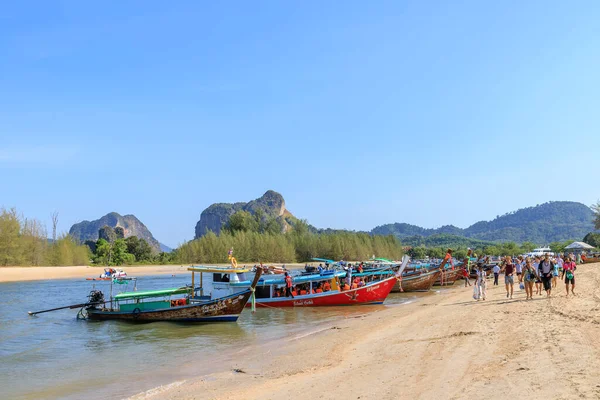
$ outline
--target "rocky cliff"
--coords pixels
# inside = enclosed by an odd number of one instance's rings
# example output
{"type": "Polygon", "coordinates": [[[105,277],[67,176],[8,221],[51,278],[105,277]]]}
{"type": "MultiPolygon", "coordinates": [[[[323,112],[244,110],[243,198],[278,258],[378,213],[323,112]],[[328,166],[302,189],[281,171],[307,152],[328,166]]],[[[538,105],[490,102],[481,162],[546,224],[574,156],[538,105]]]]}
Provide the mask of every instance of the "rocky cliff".
{"type": "Polygon", "coordinates": [[[108,226],[112,228],[119,227],[123,228],[125,237],[136,236],[147,241],[150,246],[157,252],[161,252],[161,245],[144,224],[138,218],[133,215],[128,215],[122,216],[114,211],[97,220],[91,221],[83,221],[73,225],[69,230],[69,234],[74,238],[82,243],[88,240],[98,240],[98,230],[104,226],[108,226]]]}
{"type": "Polygon", "coordinates": [[[202,212],[200,218],[195,227],[195,238],[199,238],[209,231],[219,234],[223,225],[228,222],[230,216],[236,212],[242,210],[255,214],[258,210],[262,211],[265,217],[275,217],[280,223],[283,231],[287,230],[289,227],[285,219],[287,217],[293,217],[285,207],[285,201],[282,195],[274,191],[270,190],[259,198],[246,203],[242,202],[234,203],[216,203],[211,205],[202,212]]]}

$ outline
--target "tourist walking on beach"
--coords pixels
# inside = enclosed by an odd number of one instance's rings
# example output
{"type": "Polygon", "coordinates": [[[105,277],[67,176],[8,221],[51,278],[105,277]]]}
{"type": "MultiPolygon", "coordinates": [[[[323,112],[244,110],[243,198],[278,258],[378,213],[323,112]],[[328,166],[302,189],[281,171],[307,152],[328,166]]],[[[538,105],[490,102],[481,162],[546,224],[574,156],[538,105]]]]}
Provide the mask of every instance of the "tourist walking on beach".
{"type": "Polygon", "coordinates": [[[467,269],[467,267],[463,265],[462,270],[462,275],[465,282],[465,287],[470,286],[471,286],[470,280],[469,277],[469,269],[467,269]]]}
{"type": "Polygon", "coordinates": [[[516,274],[520,285],[523,281],[523,270],[525,263],[525,262],[522,256],[518,256],[516,259],[515,266],[516,270],[516,274]]]}
{"type": "Polygon", "coordinates": [[[574,272],[576,269],[576,264],[569,258],[571,257],[567,257],[563,265],[563,275],[566,287],[567,297],[569,296],[569,284],[571,284],[571,292],[575,297],[574,289],[575,285],[575,281],[574,272]]]}
{"type": "MultiPolygon", "coordinates": [[[[535,280],[536,296],[537,294],[541,295],[542,293],[542,281],[540,276],[538,272],[536,282],[535,280]]],[[[540,261],[540,257],[536,256],[532,264],[537,273],[539,267],[540,261]]]]}
{"type": "Polygon", "coordinates": [[[497,263],[493,268],[494,280],[493,286],[494,285],[498,285],[498,279],[501,268],[500,267],[497,263]]]}
{"type": "Polygon", "coordinates": [[[524,284],[526,293],[526,299],[533,299],[533,287],[534,283],[538,277],[537,278],[537,273],[535,269],[532,264],[531,260],[528,257],[525,261],[525,265],[523,273],[524,284]]]}
{"type": "Polygon", "coordinates": [[[559,271],[562,266],[562,260],[559,255],[558,257],[552,260],[554,264],[553,266],[552,277],[552,287],[554,290],[557,286],[559,274],[559,271]],[[561,263],[558,263],[560,259],[561,263]]]}
{"type": "Polygon", "coordinates": [[[545,254],[543,261],[541,261],[538,267],[538,272],[541,278],[543,285],[545,292],[546,290],[547,297],[551,297],[551,291],[552,287],[551,282],[552,278],[552,274],[554,267],[554,263],[550,259],[549,254],[545,254]]]}
{"type": "Polygon", "coordinates": [[[478,302],[480,299],[485,300],[486,298],[486,281],[487,275],[483,267],[483,263],[479,263],[477,271],[477,277],[476,281],[474,285],[474,292],[473,296],[478,302]]]}
{"type": "Polygon", "coordinates": [[[515,267],[510,256],[506,256],[505,261],[503,268],[505,283],[506,290],[507,294],[507,298],[513,299],[514,283],[514,277],[515,267]]]}
{"type": "Polygon", "coordinates": [[[293,294],[292,293],[293,280],[291,276],[290,276],[288,272],[285,272],[285,281],[286,289],[285,296],[294,298],[293,294]]]}

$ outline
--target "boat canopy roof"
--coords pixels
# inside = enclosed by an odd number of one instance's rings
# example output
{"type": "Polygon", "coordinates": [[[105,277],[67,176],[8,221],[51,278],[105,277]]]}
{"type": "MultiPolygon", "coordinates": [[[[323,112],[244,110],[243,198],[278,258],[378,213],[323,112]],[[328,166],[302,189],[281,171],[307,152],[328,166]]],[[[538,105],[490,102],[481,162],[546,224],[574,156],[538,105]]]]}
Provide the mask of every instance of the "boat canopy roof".
{"type": "MultiPolygon", "coordinates": [[[[329,280],[335,277],[341,277],[346,276],[346,272],[342,270],[338,271],[320,274],[316,274],[293,276],[293,284],[301,283],[305,283],[313,281],[320,281],[329,280]]],[[[269,279],[269,275],[263,275],[259,281],[257,286],[272,285],[281,285],[285,284],[285,277],[280,274],[269,279]]],[[[247,281],[234,282],[230,282],[230,285],[234,287],[246,287],[251,285],[251,281],[247,280],[247,281]]]]}
{"type": "Polygon", "coordinates": [[[337,263],[333,260],[321,258],[312,258],[312,262],[313,261],[323,262],[331,264],[337,263]]]}
{"type": "Polygon", "coordinates": [[[250,269],[246,268],[221,267],[215,266],[191,266],[193,267],[188,267],[188,271],[196,272],[213,273],[226,273],[224,274],[241,273],[250,272],[250,269]]]}
{"type": "Polygon", "coordinates": [[[117,300],[138,299],[144,298],[161,297],[189,293],[191,289],[186,287],[182,287],[180,288],[176,288],[156,290],[146,291],[126,292],[118,294],[114,297],[116,301],[117,300]]]}

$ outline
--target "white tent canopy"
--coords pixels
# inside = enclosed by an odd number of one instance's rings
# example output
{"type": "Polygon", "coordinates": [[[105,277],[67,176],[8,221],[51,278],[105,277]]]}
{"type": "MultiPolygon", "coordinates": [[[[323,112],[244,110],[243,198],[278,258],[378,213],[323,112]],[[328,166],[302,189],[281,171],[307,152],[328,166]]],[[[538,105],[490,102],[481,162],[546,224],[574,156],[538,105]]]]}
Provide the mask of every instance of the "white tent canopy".
{"type": "Polygon", "coordinates": [[[593,249],[594,247],[584,242],[574,242],[568,246],[565,247],[566,250],[586,250],[593,249]]]}

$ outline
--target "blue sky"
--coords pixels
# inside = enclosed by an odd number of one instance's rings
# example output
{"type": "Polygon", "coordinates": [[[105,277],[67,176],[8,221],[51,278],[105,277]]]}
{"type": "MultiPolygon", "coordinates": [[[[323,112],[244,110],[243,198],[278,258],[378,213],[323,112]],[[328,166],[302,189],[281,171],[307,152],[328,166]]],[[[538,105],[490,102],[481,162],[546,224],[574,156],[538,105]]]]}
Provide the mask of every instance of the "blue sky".
{"type": "Polygon", "coordinates": [[[431,228],[451,223],[461,227],[516,209],[553,200],[572,200],[590,204],[600,198],[600,191],[594,187],[598,162],[600,110],[600,3],[596,1],[456,2],[389,1],[127,2],[41,2],[6,3],[0,13],[0,204],[48,223],[54,209],[60,212],[60,229],[66,231],[75,221],[95,219],[111,211],[138,216],[162,242],[172,246],[192,238],[201,211],[213,202],[248,201],[271,189],[282,193],[291,212],[317,226],[366,230],[388,222],[408,222],[431,228]]]}

